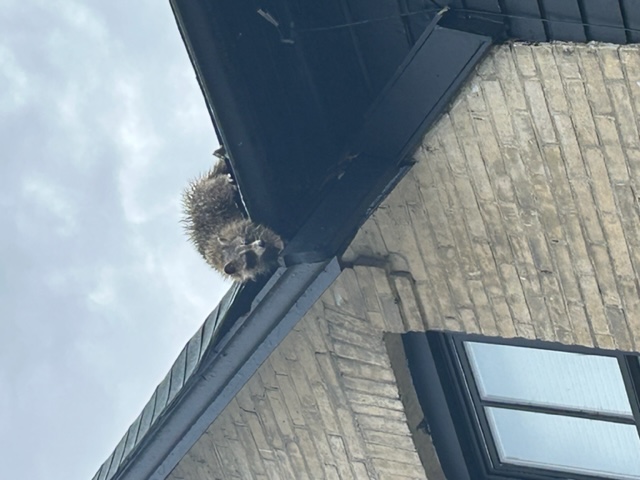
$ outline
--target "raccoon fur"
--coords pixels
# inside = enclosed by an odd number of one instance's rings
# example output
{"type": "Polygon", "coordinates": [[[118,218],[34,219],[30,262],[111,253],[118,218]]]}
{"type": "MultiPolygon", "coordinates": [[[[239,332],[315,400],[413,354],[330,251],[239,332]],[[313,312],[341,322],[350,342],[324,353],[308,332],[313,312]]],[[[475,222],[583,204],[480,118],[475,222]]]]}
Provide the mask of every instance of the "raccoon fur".
{"type": "Polygon", "coordinates": [[[262,275],[271,272],[276,265],[278,256],[284,246],[282,239],[270,229],[244,218],[239,192],[233,180],[230,169],[224,161],[219,161],[209,172],[190,183],[183,195],[184,223],[185,229],[191,241],[210,266],[224,275],[241,282],[253,280],[262,275]]]}
{"type": "Polygon", "coordinates": [[[205,247],[205,258],[210,265],[230,277],[243,282],[253,280],[262,275],[269,273],[277,263],[278,256],[284,246],[283,242],[280,237],[268,228],[246,219],[231,222],[216,235],[210,237],[205,247]]]}
{"type": "Polygon", "coordinates": [[[184,224],[186,232],[200,254],[204,256],[206,242],[209,237],[217,234],[229,224],[244,219],[240,205],[241,201],[237,187],[234,182],[229,169],[224,161],[220,161],[207,173],[192,181],[184,192],[183,197],[184,224]]]}

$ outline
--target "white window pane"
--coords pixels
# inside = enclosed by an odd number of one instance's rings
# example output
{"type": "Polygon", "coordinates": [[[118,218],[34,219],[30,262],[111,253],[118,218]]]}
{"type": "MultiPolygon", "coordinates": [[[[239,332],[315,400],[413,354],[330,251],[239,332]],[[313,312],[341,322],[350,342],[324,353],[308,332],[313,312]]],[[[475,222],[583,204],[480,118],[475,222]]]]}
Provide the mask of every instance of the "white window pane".
{"type": "Polygon", "coordinates": [[[489,407],[485,409],[500,459],[504,463],[594,475],[598,477],[631,480],[640,479],[640,440],[636,426],[595,420],[489,407]]]}
{"type": "Polygon", "coordinates": [[[613,357],[600,356],[487,343],[465,342],[465,348],[469,357],[478,388],[483,399],[511,403],[517,403],[585,411],[599,412],[632,417],[630,405],[617,359],[613,357]]]}

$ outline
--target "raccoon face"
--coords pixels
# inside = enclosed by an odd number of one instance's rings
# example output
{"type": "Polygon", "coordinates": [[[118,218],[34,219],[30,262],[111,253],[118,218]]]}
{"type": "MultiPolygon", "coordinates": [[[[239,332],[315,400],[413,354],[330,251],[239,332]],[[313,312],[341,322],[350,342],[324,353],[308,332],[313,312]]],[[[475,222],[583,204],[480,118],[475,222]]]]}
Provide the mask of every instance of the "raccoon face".
{"type": "Polygon", "coordinates": [[[261,239],[250,241],[241,237],[236,237],[230,240],[219,238],[219,241],[223,248],[224,254],[224,266],[223,270],[225,274],[238,278],[244,281],[251,279],[252,281],[264,268],[264,261],[263,256],[266,250],[265,242],[261,239]]]}

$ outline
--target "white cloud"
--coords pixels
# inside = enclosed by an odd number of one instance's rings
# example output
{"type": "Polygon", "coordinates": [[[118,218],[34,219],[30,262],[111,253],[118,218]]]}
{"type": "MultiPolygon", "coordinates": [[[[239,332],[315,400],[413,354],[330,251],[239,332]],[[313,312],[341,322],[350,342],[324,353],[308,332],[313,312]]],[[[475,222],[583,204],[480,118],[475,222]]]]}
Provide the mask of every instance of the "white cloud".
{"type": "MultiPolygon", "coordinates": [[[[8,388],[0,389],[0,431],[7,432],[9,431],[11,417],[12,399],[11,391],[10,390],[12,385],[4,375],[0,369],[0,381],[2,385],[8,386],[8,388]]],[[[2,448],[2,440],[0,440],[0,448],[2,448]]]]}
{"type": "Polygon", "coordinates": [[[7,453],[0,465],[0,478],[28,478],[32,480],[91,478],[138,414],[183,347],[229,287],[204,262],[183,235],[179,221],[179,196],[186,181],[211,164],[215,137],[205,105],[168,6],[149,1],[54,0],[4,1],[0,14],[0,124],[3,160],[0,164],[0,218],[10,234],[0,237],[2,270],[0,300],[0,430],[0,451],[7,453]]]}
{"type": "Polygon", "coordinates": [[[92,39],[105,47],[109,45],[107,41],[114,42],[109,36],[109,32],[107,26],[99,16],[95,10],[80,2],[68,0],[42,0],[40,5],[46,5],[60,13],[67,22],[78,30],[86,38],[92,39]]]}
{"type": "Polygon", "coordinates": [[[219,301],[222,293],[228,290],[232,284],[229,280],[224,279],[208,267],[200,256],[191,251],[193,247],[185,242],[185,247],[175,251],[175,256],[171,258],[165,258],[161,264],[161,274],[172,295],[176,311],[183,322],[187,321],[194,325],[199,325],[204,321],[205,317],[219,301]]]}
{"type": "MultiPolygon", "coordinates": [[[[175,96],[168,100],[172,100],[171,106],[173,114],[167,121],[170,122],[172,127],[178,134],[191,137],[197,135],[203,138],[214,137],[212,125],[204,99],[202,95],[190,95],[188,96],[175,96]]],[[[186,91],[193,88],[195,77],[195,73],[190,69],[186,69],[182,66],[176,65],[167,71],[166,81],[173,91],[186,91]]]]}
{"type": "Polygon", "coordinates": [[[148,188],[153,181],[153,168],[158,164],[159,152],[163,145],[163,141],[154,130],[154,125],[144,115],[144,106],[140,98],[142,94],[138,79],[131,77],[124,79],[120,79],[115,83],[114,91],[116,102],[121,106],[116,117],[110,119],[113,124],[115,142],[121,154],[118,178],[119,191],[123,210],[127,221],[134,224],[142,224],[162,212],[165,206],[154,203],[145,203],[141,197],[140,192],[144,187],[148,188]]]}
{"type": "Polygon", "coordinates": [[[107,26],[100,16],[98,10],[78,1],[68,0],[39,0],[40,11],[38,15],[48,17],[52,20],[46,42],[48,49],[52,56],[52,61],[64,68],[68,67],[70,58],[77,54],[83,55],[89,47],[94,51],[93,63],[98,63],[100,57],[104,58],[114,46],[119,46],[117,40],[111,37],[107,26]],[[83,42],[76,42],[80,37],[83,42]]]}
{"type": "Polygon", "coordinates": [[[118,305],[118,300],[115,285],[115,273],[113,267],[108,266],[102,268],[98,271],[96,284],[87,295],[88,307],[92,310],[109,310],[118,305]]]}
{"type": "Polygon", "coordinates": [[[26,73],[19,64],[14,53],[6,46],[0,44],[0,89],[3,93],[0,97],[0,114],[5,115],[13,111],[26,104],[32,91],[30,87],[28,77],[26,73]]]}
{"type": "MultiPolygon", "coordinates": [[[[29,176],[23,181],[22,188],[22,198],[25,203],[31,203],[41,210],[47,213],[50,218],[54,220],[55,224],[54,233],[60,236],[67,237],[72,235],[77,232],[78,225],[76,209],[72,202],[67,199],[63,190],[47,180],[33,176],[29,176]]],[[[35,218],[29,216],[30,223],[28,227],[33,231],[41,227],[33,223],[39,221],[35,218]]],[[[23,221],[28,221],[26,217],[23,217],[23,221]]],[[[50,232],[45,233],[47,236],[50,232]]]]}

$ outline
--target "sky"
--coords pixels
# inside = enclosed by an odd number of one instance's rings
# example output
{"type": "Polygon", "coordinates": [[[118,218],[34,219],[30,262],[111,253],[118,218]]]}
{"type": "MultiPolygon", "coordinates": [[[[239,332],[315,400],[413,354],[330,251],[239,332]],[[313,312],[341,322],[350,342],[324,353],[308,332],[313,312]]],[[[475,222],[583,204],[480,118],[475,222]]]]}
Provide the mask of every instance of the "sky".
{"type": "Polygon", "coordinates": [[[167,0],[0,0],[0,357],[0,478],[39,480],[90,480],[133,422],[185,344],[230,286],[209,268],[186,239],[180,225],[180,195],[187,182],[211,165],[217,141],[206,107],[167,0]]]}

